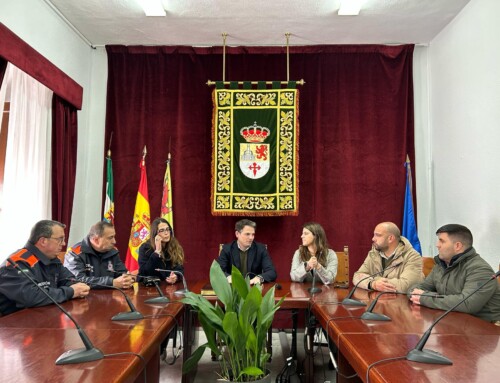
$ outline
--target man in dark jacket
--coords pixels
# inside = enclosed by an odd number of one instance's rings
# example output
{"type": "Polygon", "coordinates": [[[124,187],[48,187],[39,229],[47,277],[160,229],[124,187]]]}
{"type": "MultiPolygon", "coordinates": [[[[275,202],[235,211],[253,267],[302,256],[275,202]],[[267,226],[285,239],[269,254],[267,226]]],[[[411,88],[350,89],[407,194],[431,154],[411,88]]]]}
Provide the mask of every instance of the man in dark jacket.
{"type": "Polygon", "coordinates": [[[80,242],[72,247],[68,248],[65,257],[64,265],[82,281],[91,285],[92,288],[106,288],[106,286],[113,286],[119,288],[131,288],[134,280],[119,257],[119,251],[116,249],[115,230],[113,225],[105,221],[99,221],[91,227],[89,235],[80,242]]]}
{"type": "MultiPolygon", "coordinates": [[[[456,224],[448,224],[438,229],[436,233],[438,237],[437,246],[439,253],[434,259],[435,265],[430,273],[423,282],[409,288],[410,300],[415,304],[443,310],[449,310],[461,301],[493,276],[494,272],[490,265],[476,253],[473,247],[473,236],[467,227],[456,224]],[[427,296],[411,295],[412,294],[421,294],[426,292],[435,292],[446,297],[440,299],[427,296]]],[[[500,286],[496,280],[492,280],[457,307],[455,311],[465,312],[494,323],[500,321],[500,286]]]]}
{"type": "Polygon", "coordinates": [[[40,289],[44,289],[56,302],[61,303],[71,299],[84,297],[89,294],[90,287],[83,283],[75,283],[73,274],[61,264],[58,255],[65,243],[64,224],[56,221],[42,220],[35,224],[31,232],[30,238],[24,248],[17,251],[8,258],[16,264],[16,268],[7,260],[0,268],[0,314],[6,315],[24,308],[48,305],[54,303],[40,289]],[[29,274],[39,287],[35,286],[24,273],[29,274]]]}
{"type": "Polygon", "coordinates": [[[231,282],[231,273],[232,265],[239,269],[244,277],[249,276],[251,284],[262,283],[266,281],[269,282],[276,280],[276,273],[275,268],[264,244],[254,242],[256,223],[247,219],[244,219],[237,222],[235,226],[235,230],[236,240],[223,246],[219,256],[218,261],[222,269],[231,282]]]}

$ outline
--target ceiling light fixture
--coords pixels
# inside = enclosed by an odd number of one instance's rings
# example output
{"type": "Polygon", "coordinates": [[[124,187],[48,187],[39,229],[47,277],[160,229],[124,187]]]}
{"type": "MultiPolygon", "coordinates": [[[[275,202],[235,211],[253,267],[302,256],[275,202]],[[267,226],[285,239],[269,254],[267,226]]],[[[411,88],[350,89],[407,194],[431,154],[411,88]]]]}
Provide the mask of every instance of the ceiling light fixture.
{"type": "Polygon", "coordinates": [[[359,15],[362,3],[362,0],[341,0],[340,9],[339,7],[338,15],[343,16],[355,16],[359,15]]]}
{"type": "Polygon", "coordinates": [[[148,16],[166,16],[166,13],[162,3],[162,0],[137,0],[138,2],[142,7],[147,17],[148,16]]]}

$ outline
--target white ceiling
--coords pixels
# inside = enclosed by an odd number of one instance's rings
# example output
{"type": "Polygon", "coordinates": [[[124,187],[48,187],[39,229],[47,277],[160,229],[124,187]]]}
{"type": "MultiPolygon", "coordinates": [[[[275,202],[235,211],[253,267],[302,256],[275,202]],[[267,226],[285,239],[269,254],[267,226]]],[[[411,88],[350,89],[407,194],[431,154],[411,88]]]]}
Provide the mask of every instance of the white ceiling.
{"type": "Polygon", "coordinates": [[[167,17],[146,17],[137,0],[44,0],[50,5],[56,8],[70,24],[80,32],[88,42],[95,46],[112,44],[129,45],[165,45],[222,46],[222,33],[228,33],[227,45],[252,46],[286,45],[285,33],[291,33],[290,45],[345,44],[389,44],[406,43],[427,44],[453,19],[470,0],[365,0],[359,16],[337,16],[340,0],[162,0],[167,17]]]}

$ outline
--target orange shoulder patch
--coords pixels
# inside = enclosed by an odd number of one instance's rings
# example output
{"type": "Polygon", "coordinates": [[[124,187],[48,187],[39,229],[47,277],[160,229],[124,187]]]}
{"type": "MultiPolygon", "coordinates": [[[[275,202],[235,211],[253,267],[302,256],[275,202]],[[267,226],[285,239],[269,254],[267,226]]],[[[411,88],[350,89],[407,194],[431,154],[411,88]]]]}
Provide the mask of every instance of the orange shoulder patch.
{"type": "Polygon", "coordinates": [[[10,258],[15,262],[21,261],[22,262],[28,263],[30,267],[33,267],[39,260],[34,255],[29,253],[27,249],[22,249],[17,252],[13,254],[10,258]]]}
{"type": "Polygon", "coordinates": [[[77,255],[81,254],[82,250],[81,249],[81,245],[80,245],[70,248],[67,249],[67,253],[72,252],[76,255],[77,255]]]}

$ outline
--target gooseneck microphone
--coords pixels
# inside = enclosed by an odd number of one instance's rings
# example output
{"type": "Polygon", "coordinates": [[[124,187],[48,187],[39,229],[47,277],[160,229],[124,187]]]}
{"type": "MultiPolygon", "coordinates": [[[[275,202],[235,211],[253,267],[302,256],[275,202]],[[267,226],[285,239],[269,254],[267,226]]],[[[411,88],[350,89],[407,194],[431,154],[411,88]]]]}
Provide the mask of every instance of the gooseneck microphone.
{"type": "Polygon", "coordinates": [[[184,295],[188,292],[189,292],[187,285],[186,279],[183,274],[182,272],[174,270],[162,269],[155,269],[156,271],[167,272],[172,272],[177,274],[181,276],[183,281],[183,289],[175,291],[174,294],[180,295],[184,295]]]}
{"type": "MultiPolygon", "coordinates": [[[[373,310],[379,299],[382,295],[386,294],[407,295],[407,293],[386,291],[380,293],[371,303],[366,310],[361,316],[361,319],[367,320],[378,321],[390,321],[391,318],[383,314],[378,313],[374,313],[373,310]]],[[[444,295],[432,294],[413,294],[416,295],[423,296],[427,296],[435,298],[444,298],[444,295]]]]}
{"type": "Polygon", "coordinates": [[[126,312],[122,312],[115,315],[110,320],[117,321],[121,321],[134,320],[143,319],[144,317],[136,308],[126,293],[121,289],[113,286],[103,285],[95,283],[90,284],[94,285],[113,289],[119,291],[124,297],[130,310],[130,311],[126,312]]]}
{"type": "MultiPolygon", "coordinates": [[[[119,291],[124,297],[130,310],[129,312],[122,312],[117,314],[110,319],[114,321],[119,321],[134,320],[143,319],[144,317],[136,308],[126,293],[121,289],[114,286],[101,284],[97,283],[84,282],[88,284],[92,286],[97,286],[109,289],[113,289],[119,291]]],[[[68,280],[70,280],[79,282],[83,282],[77,278],[72,278],[68,280]]]]}
{"type": "Polygon", "coordinates": [[[315,269],[312,269],[313,276],[312,285],[308,290],[312,295],[318,293],[319,293],[323,290],[319,287],[315,287],[316,277],[317,273],[315,269]]]}
{"type": "Polygon", "coordinates": [[[427,349],[423,349],[430,335],[433,328],[438,322],[452,311],[470,297],[482,288],[488,283],[500,276],[500,271],[497,271],[492,277],[482,284],[468,295],[451,308],[444,313],[433,322],[429,328],[423,335],[415,347],[415,348],[408,352],[406,359],[412,361],[423,363],[453,365],[452,361],[438,352],[427,349]]]}
{"type": "MultiPolygon", "coordinates": [[[[158,284],[158,280],[160,280],[156,277],[146,276],[138,274],[134,276],[138,279],[143,278],[141,279],[146,280],[154,285],[159,295],[158,297],[148,299],[143,302],[148,303],[157,304],[160,303],[168,303],[170,302],[169,298],[164,295],[161,289],[158,284]]],[[[147,285],[145,286],[149,286],[151,285],[147,285]]]]}
{"type": "Polygon", "coordinates": [[[383,274],[386,271],[396,267],[400,265],[403,262],[399,262],[399,263],[389,266],[384,269],[373,274],[367,276],[358,281],[358,282],[344,299],[341,303],[343,305],[364,306],[366,306],[366,304],[358,300],[352,298],[353,295],[355,291],[361,282],[365,280],[373,277],[379,274],[383,274]]]}
{"type": "Polygon", "coordinates": [[[83,348],[66,351],[56,360],[56,365],[61,365],[77,363],[83,363],[103,359],[104,355],[99,349],[95,348],[85,332],[78,324],[69,312],[60,305],[44,288],[40,287],[34,279],[26,272],[18,266],[16,262],[9,257],[7,261],[22,274],[24,275],[58,307],[74,324],[82,341],[86,348],[83,348]]]}

